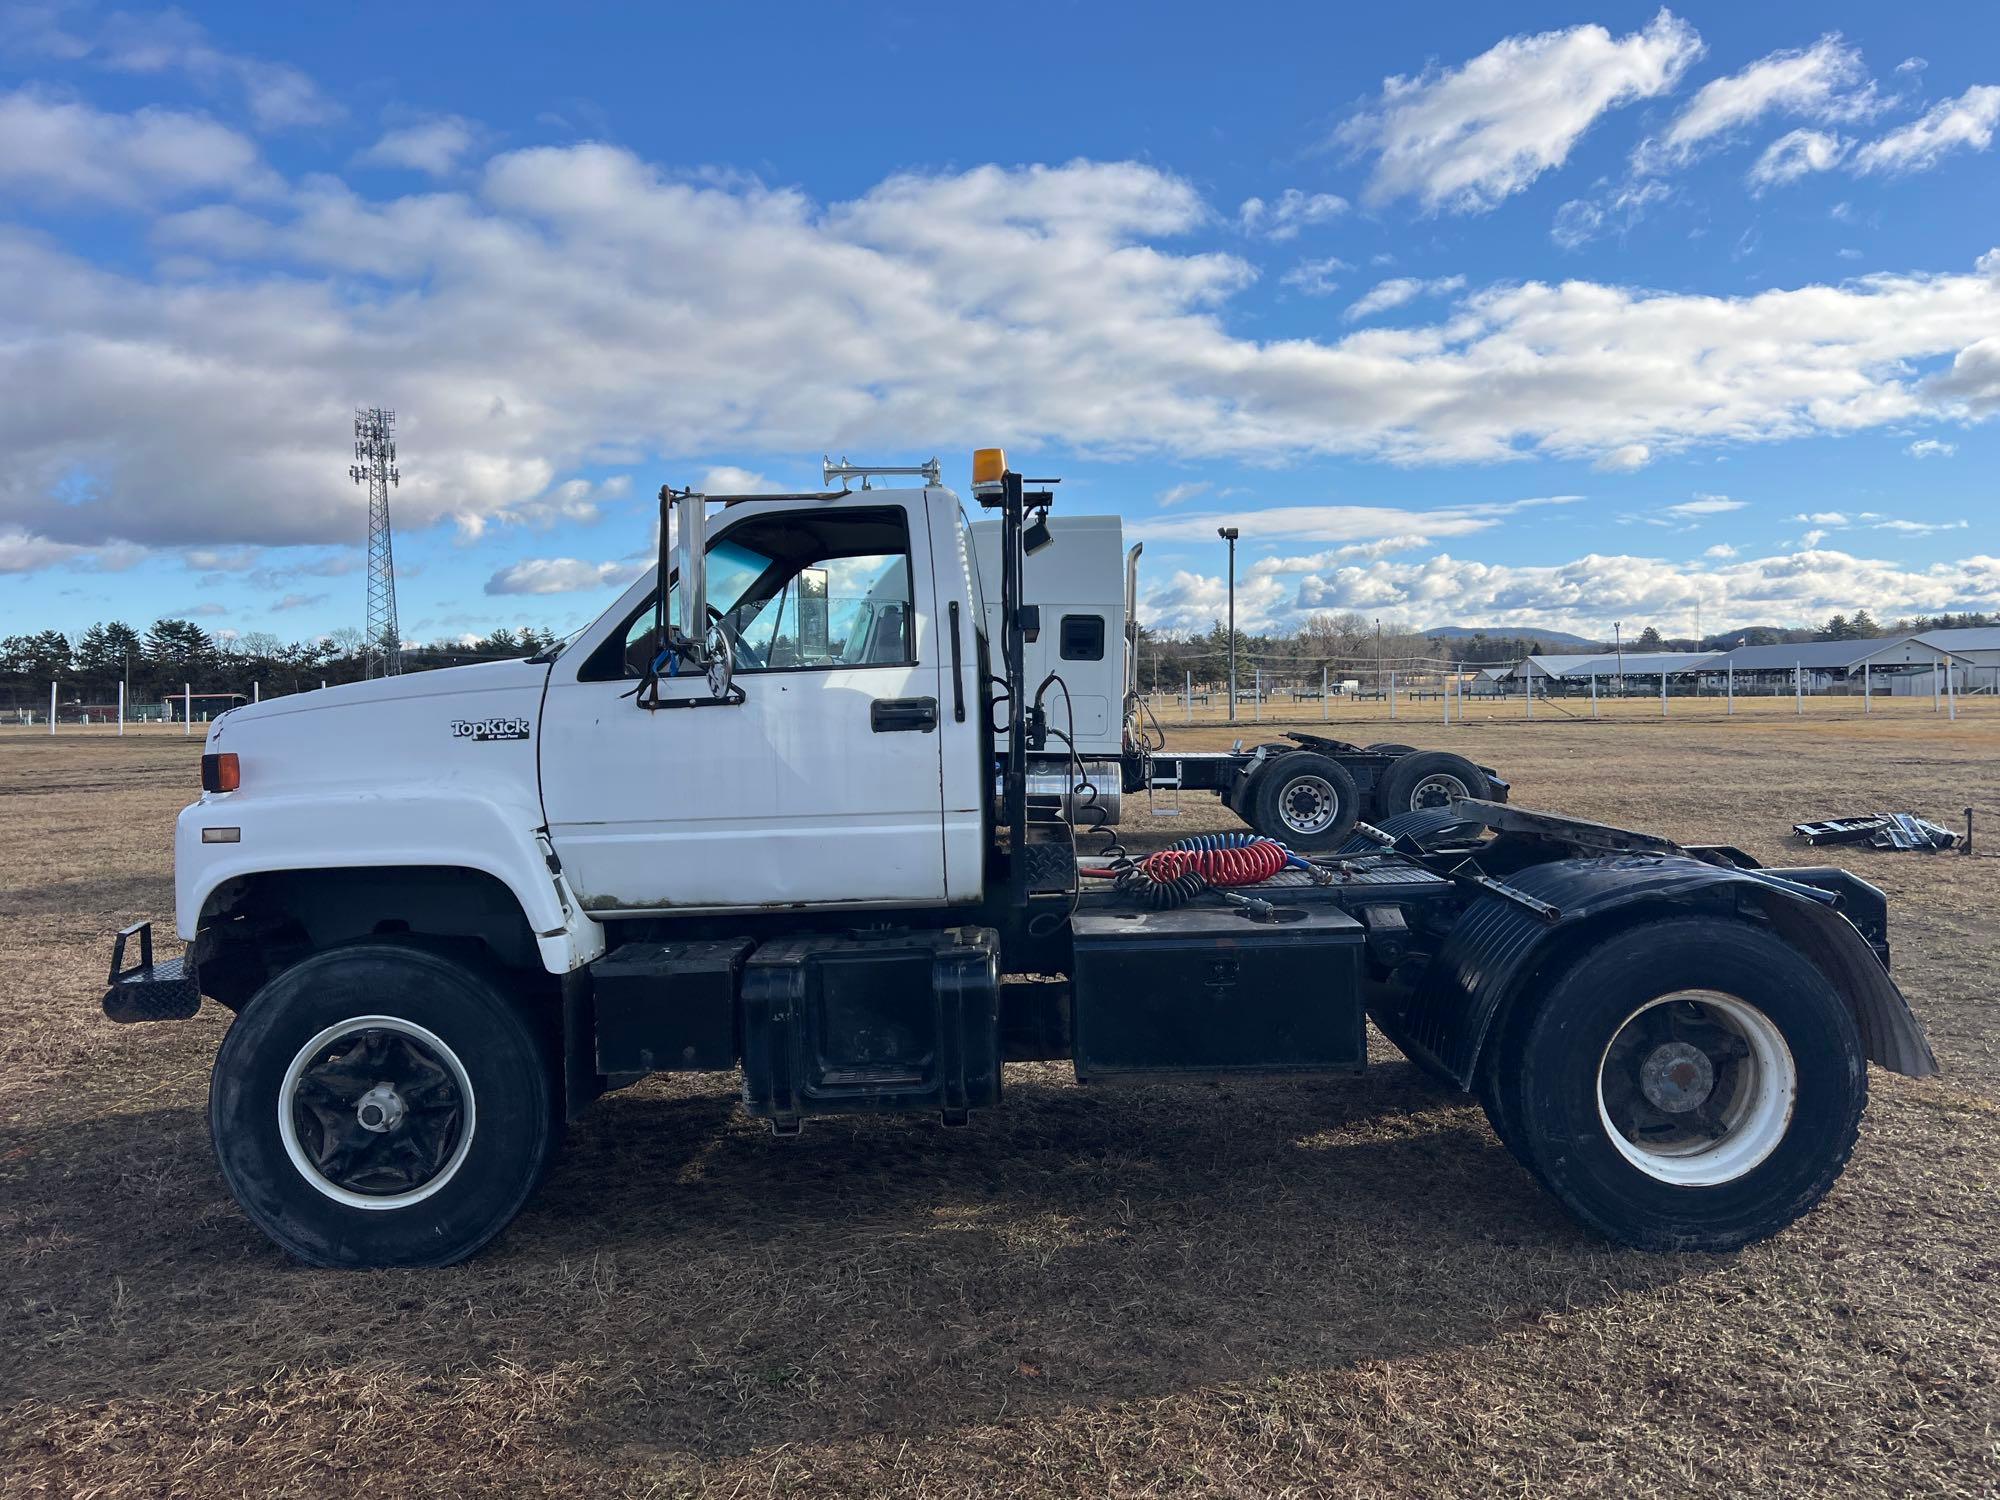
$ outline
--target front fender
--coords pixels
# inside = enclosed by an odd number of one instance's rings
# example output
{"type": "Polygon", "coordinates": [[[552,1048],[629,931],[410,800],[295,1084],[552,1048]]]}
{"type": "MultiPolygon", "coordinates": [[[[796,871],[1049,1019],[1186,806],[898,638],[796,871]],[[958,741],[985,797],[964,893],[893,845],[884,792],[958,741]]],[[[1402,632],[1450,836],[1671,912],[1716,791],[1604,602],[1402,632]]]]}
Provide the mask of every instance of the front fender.
{"type": "Polygon", "coordinates": [[[1482,896],[1467,907],[1413,989],[1379,992],[1370,1008],[1378,1025],[1401,1049],[1470,1088],[1495,1021],[1509,1004],[1529,992],[1552,967],[1624,924],[1655,914],[1699,912],[1760,918],[1815,962],[1851,1008],[1869,1059],[1908,1076],[1934,1076],[1938,1067],[1921,1027],[1867,939],[1834,905],[1815,896],[1783,871],[1724,869],[1681,855],[1632,854],[1564,859],[1525,868],[1508,877],[1508,885],[1561,909],[1561,921],[1551,924],[1504,898],[1482,896]]]}
{"type": "Polygon", "coordinates": [[[192,942],[208,901],[225,882],[242,877],[288,870],[437,866],[477,870],[502,882],[519,902],[548,972],[562,974],[582,966],[604,952],[604,928],[585,913],[555,869],[533,806],[516,806],[448,784],[325,796],[309,794],[210,794],[183,810],[176,825],[176,927],[182,939],[192,942]],[[237,830],[230,842],[204,842],[204,829],[237,830]]]}

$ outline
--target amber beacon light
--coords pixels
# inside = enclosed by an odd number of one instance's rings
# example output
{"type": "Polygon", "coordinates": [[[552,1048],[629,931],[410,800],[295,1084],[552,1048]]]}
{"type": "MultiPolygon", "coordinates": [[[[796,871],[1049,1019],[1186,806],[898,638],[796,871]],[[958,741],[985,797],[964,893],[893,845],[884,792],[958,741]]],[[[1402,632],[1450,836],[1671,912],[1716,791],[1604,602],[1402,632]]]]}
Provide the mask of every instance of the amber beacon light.
{"type": "Polygon", "coordinates": [[[1004,450],[997,448],[976,449],[973,458],[972,489],[976,493],[999,488],[1006,470],[1006,462],[1004,450]]]}

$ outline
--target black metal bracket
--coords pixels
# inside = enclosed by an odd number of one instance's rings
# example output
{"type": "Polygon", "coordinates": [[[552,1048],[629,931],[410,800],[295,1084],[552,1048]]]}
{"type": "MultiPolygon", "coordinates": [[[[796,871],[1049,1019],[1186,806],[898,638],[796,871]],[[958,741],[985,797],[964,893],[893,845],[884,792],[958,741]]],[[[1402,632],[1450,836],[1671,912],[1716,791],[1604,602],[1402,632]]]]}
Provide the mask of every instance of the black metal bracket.
{"type": "Polygon", "coordinates": [[[114,986],[126,979],[149,974],[154,966],[151,920],[146,920],[131,925],[118,931],[115,937],[107,984],[114,986]],[[128,940],[135,935],[139,937],[140,957],[138,964],[128,968],[123,965],[128,940]]]}
{"type": "Polygon", "coordinates": [[[656,687],[650,697],[643,694],[636,699],[637,706],[646,711],[660,711],[676,709],[729,706],[739,706],[746,702],[746,696],[740,686],[732,684],[724,697],[706,696],[683,698],[659,698],[656,687]]]}

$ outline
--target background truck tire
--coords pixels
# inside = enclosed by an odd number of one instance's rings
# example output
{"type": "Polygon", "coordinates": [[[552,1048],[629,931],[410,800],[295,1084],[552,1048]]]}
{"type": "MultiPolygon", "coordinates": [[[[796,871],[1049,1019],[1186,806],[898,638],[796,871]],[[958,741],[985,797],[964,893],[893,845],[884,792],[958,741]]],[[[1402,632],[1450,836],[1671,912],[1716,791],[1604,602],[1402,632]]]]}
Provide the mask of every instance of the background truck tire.
{"type": "Polygon", "coordinates": [[[1259,779],[1283,756],[1296,752],[1297,747],[1288,743],[1277,742],[1259,745],[1252,751],[1263,751],[1265,759],[1248,761],[1246,768],[1236,775],[1222,797],[1229,810],[1246,823],[1254,825],[1255,801],[1255,786],[1259,779]]]}
{"type": "Polygon", "coordinates": [[[1497,1134],[1573,1215],[1613,1240],[1646,1250],[1731,1251],[1778,1232],[1816,1204],[1839,1177],[1855,1144],[1867,1094],[1866,1060],[1849,1008],[1811,960],[1765,929],[1727,918],[1689,917],[1640,924],[1583,953],[1507,1028],[1483,1091],[1497,1134]]]}
{"type": "Polygon", "coordinates": [[[1440,751],[1419,751],[1403,756],[1389,767],[1382,780],[1374,815],[1379,818],[1432,806],[1442,806],[1458,795],[1483,800],[1491,795],[1491,785],[1480,768],[1459,755],[1440,751]]]}
{"type": "Polygon", "coordinates": [[[219,1050],[212,1078],[210,1116],[215,1151],[230,1189],[247,1214],[287,1252],[316,1266],[444,1266],[477,1252],[509,1223],[535,1188],[558,1138],[557,1097],[548,1051],[529,1016],[482,972],[421,949],[366,943],[321,953],[287,970],[246,1003],[219,1050]]]}
{"type": "Polygon", "coordinates": [[[1353,777],[1338,761],[1315,752],[1297,751],[1276,759],[1260,771],[1250,789],[1249,821],[1254,830],[1302,852],[1334,849],[1344,843],[1359,816],[1360,799],[1353,777]]]}

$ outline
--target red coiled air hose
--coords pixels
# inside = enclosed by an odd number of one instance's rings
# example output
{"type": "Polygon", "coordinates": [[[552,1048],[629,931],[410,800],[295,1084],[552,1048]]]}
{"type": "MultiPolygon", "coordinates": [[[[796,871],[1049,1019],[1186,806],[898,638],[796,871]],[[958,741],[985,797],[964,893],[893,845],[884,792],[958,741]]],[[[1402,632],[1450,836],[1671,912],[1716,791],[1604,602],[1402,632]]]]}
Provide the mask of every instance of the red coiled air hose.
{"type": "Polygon", "coordinates": [[[1138,862],[1138,868],[1155,881],[1167,883],[1187,874],[1199,875],[1210,886],[1255,885],[1271,878],[1285,868],[1289,858],[1283,846],[1271,839],[1255,839],[1233,847],[1194,849],[1171,848],[1150,854],[1138,862]]]}

